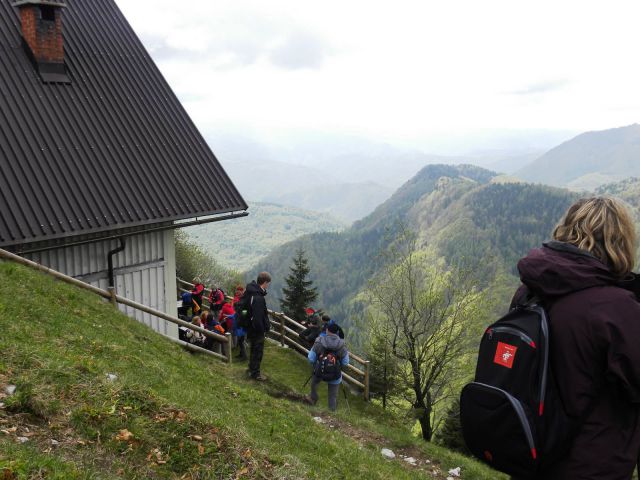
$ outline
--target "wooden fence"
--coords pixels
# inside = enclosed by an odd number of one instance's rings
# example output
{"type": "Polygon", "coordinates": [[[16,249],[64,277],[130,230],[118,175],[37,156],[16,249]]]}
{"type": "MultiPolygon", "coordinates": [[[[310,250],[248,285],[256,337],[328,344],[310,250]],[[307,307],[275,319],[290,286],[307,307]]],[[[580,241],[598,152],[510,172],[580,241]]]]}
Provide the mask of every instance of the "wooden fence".
{"type": "MultiPolygon", "coordinates": [[[[62,281],[96,294],[108,300],[115,306],[121,304],[147,313],[177,325],[200,333],[221,343],[225,354],[221,354],[168,336],[166,338],[191,350],[207,354],[231,364],[232,360],[232,342],[231,333],[227,332],[224,336],[197,326],[161,311],[149,307],[116,294],[115,289],[104,290],[2,249],[0,249],[0,259],[6,260],[21,264],[48,274],[62,281]]],[[[280,342],[282,346],[288,345],[306,357],[309,350],[298,342],[300,338],[299,334],[305,327],[282,313],[268,310],[271,324],[274,328],[270,331],[270,336],[280,342]]],[[[363,368],[358,368],[352,364],[348,364],[342,378],[349,384],[362,389],[365,399],[369,400],[369,380],[370,362],[351,352],[350,359],[360,364],[363,368]]],[[[193,284],[177,278],[179,284],[193,289],[193,284]]],[[[189,291],[180,286],[179,291],[189,291]]],[[[210,290],[205,289],[205,293],[210,293],[210,290]]]]}
{"type": "Polygon", "coordinates": [[[149,307],[117,295],[113,289],[108,290],[104,290],[69,276],[45,266],[24,258],[2,249],[0,249],[0,259],[9,260],[46,273],[60,280],[96,294],[110,301],[116,306],[120,304],[148,313],[175,324],[198,332],[217,341],[222,343],[224,355],[187,343],[171,337],[165,337],[172,341],[181,345],[188,349],[210,355],[231,364],[232,360],[231,334],[221,335],[197,326],[161,311],[149,307]]]}
{"type": "MultiPolygon", "coordinates": [[[[268,309],[272,328],[269,334],[272,339],[280,342],[281,346],[287,345],[306,357],[309,351],[309,349],[299,343],[300,339],[299,333],[303,331],[306,327],[282,313],[273,311],[268,309]]],[[[349,351],[350,363],[343,372],[343,379],[350,385],[362,389],[365,400],[369,400],[369,388],[370,362],[349,351]],[[361,369],[353,364],[354,362],[360,365],[361,369]]],[[[189,292],[194,286],[193,284],[178,278],[177,279],[179,291],[184,292],[189,292]]],[[[208,302],[207,297],[211,290],[205,288],[205,294],[203,294],[203,300],[208,302]]]]}

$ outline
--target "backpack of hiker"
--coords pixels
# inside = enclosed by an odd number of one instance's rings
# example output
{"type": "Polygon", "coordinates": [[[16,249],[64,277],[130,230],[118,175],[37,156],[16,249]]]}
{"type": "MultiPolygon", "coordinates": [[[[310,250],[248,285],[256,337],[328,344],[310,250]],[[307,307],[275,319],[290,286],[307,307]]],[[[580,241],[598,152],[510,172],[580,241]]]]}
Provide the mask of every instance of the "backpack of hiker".
{"type": "Polygon", "coordinates": [[[186,315],[188,314],[188,310],[193,307],[192,306],[192,296],[191,292],[183,292],[181,295],[182,306],[180,307],[179,314],[187,316],[186,315]]]}
{"type": "Polygon", "coordinates": [[[323,380],[321,381],[329,382],[337,380],[341,377],[341,363],[336,351],[328,349],[323,349],[322,353],[318,355],[313,368],[313,375],[317,378],[323,380]]]}
{"type": "Polygon", "coordinates": [[[558,395],[549,361],[549,327],[545,308],[534,298],[523,305],[519,305],[486,329],[480,344],[475,379],[462,389],[460,401],[460,416],[463,434],[467,446],[474,455],[496,469],[522,479],[535,478],[542,470],[564,455],[571,445],[571,430],[569,421],[558,395]]]}
{"type": "Polygon", "coordinates": [[[236,326],[246,331],[251,325],[252,319],[252,312],[253,296],[249,292],[245,291],[238,301],[236,302],[234,306],[236,314],[236,326]]]}

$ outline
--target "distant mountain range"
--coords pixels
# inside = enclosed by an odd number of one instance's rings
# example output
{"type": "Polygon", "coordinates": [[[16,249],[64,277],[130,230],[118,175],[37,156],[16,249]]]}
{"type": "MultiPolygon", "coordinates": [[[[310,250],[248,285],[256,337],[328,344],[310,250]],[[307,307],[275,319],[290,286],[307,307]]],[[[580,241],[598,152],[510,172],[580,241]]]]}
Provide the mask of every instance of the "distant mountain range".
{"type": "Polygon", "coordinates": [[[584,133],[552,149],[514,174],[527,181],[565,187],[578,190],[590,190],[607,183],[616,182],[630,176],[640,176],[640,125],[634,124],[629,126],[600,131],[584,133]]]}
{"type": "Polygon", "coordinates": [[[634,124],[626,127],[583,133],[547,151],[533,147],[517,150],[484,150],[465,156],[441,156],[347,137],[330,141],[321,137],[288,150],[268,147],[257,142],[212,140],[212,144],[227,172],[246,199],[253,201],[275,203],[323,212],[348,223],[363,218],[392,195],[394,191],[427,164],[472,164],[514,176],[530,182],[566,187],[575,190],[592,190],[601,185],[621,180],[631,175],[640,175],[640,125],[634,124]]]}
{"type": "Polygon", "coordinates": [[[418,233],[421,247],[433,249],[448,262],[463,261],[477,270],[479,278],[487,285],[500,276],[509,287],[516,286],[515,267],[518,258],[547,238],[553,226],[576,196],[568,190],[539,185],[505,182],[494,172],[474,166],[429,165],[406,183],[372,213],[342,232],[309,234],[277,248],[252,269],[250,276],[263,269],[272,273],[273,308],[278,309],[278,299],[295,250],[301,246],[309,257],[310,275],[320,294],[317,306],[322,307],[349,326],[356,318],[362,318],[367,289],[386,287],[370,284],[380,267],[380,252],[393,242],[399,225],[403,224],[418,233]]]}
{"type": "MultiPolygon", "coordinates": [[[[250,277],[262,270],[270,271],[273,275],[271,305],[277,310],[284,279],[291,264],[293,253],[300,247],[305,250],[311,270],[310,277],[321,294],[316,307],[322,307],[348,326],[357,318],[362,319],[369,288],[386,288],[372,283],[381,267],[379,253],[393,243],[399,225],[403,224],[418,233],[420,247],[434,251],[448,263],[462,262],[475,269],[480,286],[491,288],[497,312],[505,308],[518,281],[515,267],[519,258],[546,240],[568,206],[582,194],[563,188],[527,183],[474,166],[429,165],[407,182],[372,213],[341,232],[321,232],[303,236],[274,250],[251,270],[250,277]]],[[[594,193],[617,195],[635,208],[636,218],[640,221],[640,178],[631,178],[602,186],[594,193]]]]}
{"type": "Polygon", "coordinates": [[[315,211],[328,214],[340,220],[350,223],[366,216],[393,194],[395,189],[372,182],[363,182],[361,183],[349,183],[329,184],[317,187],[304,189],[272,197],[272,201],[277,204],[288,205],[296,205],[303,209],[315,211]]]}

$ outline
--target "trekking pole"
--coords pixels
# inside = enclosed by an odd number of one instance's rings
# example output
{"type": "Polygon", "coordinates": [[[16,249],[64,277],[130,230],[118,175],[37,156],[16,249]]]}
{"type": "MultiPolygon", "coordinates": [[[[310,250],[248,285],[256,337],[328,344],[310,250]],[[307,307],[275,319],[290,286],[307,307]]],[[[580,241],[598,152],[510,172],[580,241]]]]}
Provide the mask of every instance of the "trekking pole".
{"type": "Polygon", "coordinates": [[[302,387],[304,389],[312,377],[313,375],[313,371],[312,373],[304,383],[302,387]]]}

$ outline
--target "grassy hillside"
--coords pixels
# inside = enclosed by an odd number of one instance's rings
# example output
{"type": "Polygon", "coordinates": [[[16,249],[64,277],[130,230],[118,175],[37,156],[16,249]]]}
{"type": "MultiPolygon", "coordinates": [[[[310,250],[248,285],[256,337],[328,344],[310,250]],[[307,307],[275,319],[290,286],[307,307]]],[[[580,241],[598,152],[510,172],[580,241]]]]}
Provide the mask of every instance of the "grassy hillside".
{"type": "Polygon", "coordinates": [[[342,230],[347,225],[326,213],[319,213],[292,207],[272,204],[249,202],[249,216],[228,221],[201,225],[184,229],[193,242],[208,252],[225,267],[244,272],[277,247],[308,233],[342,230]]]}
{"type": "Polygon", "coordinates": [[[326,399],[323,394],[320,407],[309,407],[300,402],[302,387],[309,370],[303,361],[291,351],[270,345],[266,350],[263,370],[271,379],[259,385],[244,378],[245,364],[226,365],[209,357],[191,354],[118,312],[98,297],[56,281],[44,275],[13,264],[0,262],[0,473],[3,479],[45,478],[50,479],[161,479],[282,479],[325,478],[392,479],[446,478],[447,469],[461,466],[463,479],[491,479],[504,478],[468,458],[417,440],[390,416],[350,394],[347,405],[341,393],[339,412],[330,415],[325,409],[326,399]],[[419,465],[413,467],[400,459],[387,461],[379,454],[382,446],[416,458],[419,465]],[[16,392],[8,396],[6,388],[14,384],[16,392]],[[324,423],[317,423],[313,417],[321,417],[324,423]]]}

